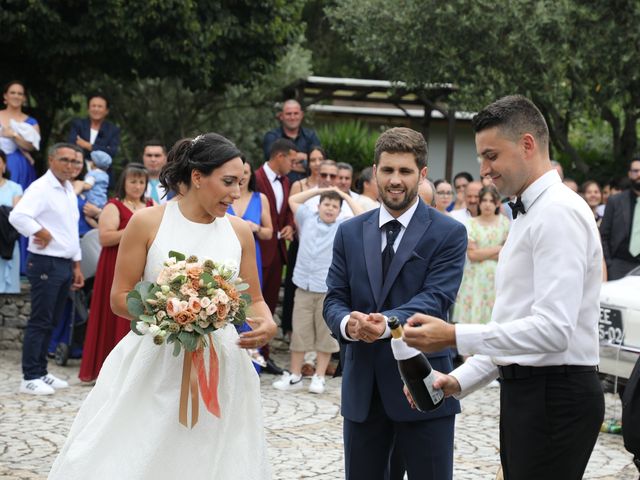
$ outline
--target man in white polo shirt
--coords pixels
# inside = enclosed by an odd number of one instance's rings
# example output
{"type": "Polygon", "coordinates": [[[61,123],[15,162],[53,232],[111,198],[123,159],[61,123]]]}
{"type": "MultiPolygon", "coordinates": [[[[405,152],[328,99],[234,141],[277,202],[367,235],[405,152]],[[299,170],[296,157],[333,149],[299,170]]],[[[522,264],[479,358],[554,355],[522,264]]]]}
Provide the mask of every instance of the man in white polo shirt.
{"type": "Polygon", "coordinates": [[[435,351],[454,345],[462,355],[473,355],[469,360],[448,375],[443,375],[433,384],[449,395],[463,396],[501,377],[500,414],[500,453],[505,479],[529,480],[550,479],[576,480],[581,479],[598,436],[604,413],[604,396],[598,379],[599,347],[598,336],[599,296],[602,274],[602,247],[593,215],[584,200],[564,185],[549,159],[549,133],[544,117],[533,103],[521,96],[508,96],[487,106],[473,119],[482,177],[489,175],[502,195],[518,199],[511,206],[514,221],[508,238],[501,251],[496,273],[496,298],[491,320],[487,325],[449,324],[427,315],[416,315],[409,320],[405,333],[406,343],[424,351],[435,351]]]}
{"type": "Polygon", "coordinates": [[[60,142],[52,146],[48,151],[49,170],[41,177],[31,184],[11,213],[9,219],[14,228],[29,239],[27,263],[27,274],[31,287],[31,314],[24,333],[22,363],[23,377],[19,392],[37,395],[53,394],[55,389],[68,387],[68,383],[47,372],[47,351],[52,331],[62,312],[70,288],[77,289],[84,285],[84,279],[80,269],[81,256],[78,227],[79,214],[76,196],[70,182],[77,163],[83,163],[76,157],[76,146],[60,142]]]}

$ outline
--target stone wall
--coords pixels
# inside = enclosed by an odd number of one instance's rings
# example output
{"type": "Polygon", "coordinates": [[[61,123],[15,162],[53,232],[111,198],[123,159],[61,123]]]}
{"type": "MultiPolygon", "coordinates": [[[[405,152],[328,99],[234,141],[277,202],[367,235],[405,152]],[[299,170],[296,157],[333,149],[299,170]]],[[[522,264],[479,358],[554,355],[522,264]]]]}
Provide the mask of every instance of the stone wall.
{"type": "Polygon", "coordinates": [[[23,332],[31,311],[30,296],[28,289],[18,294],[0,294],[0,350],[22,350],[23,332]]]}

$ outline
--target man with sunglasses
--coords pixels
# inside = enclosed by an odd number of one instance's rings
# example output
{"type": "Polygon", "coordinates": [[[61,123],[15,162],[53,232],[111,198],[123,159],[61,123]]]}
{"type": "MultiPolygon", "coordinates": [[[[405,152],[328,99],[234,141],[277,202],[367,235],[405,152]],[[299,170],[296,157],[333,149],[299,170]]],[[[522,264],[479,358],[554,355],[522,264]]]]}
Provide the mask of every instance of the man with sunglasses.
{"type": "Polygon", "coordinates": [[[22,360],[23,378],[19,392],[34,395],[51,395],[58,389],[68,387],[68,383],[47,372],[47,350],[52,332],[63,310],[69,289],[80,289],[85,283],[80,267],[81,254],[78,227],[79,215],[76,196],[70,182],[81,161],[77,155],[78,148],[73,144],[59,143],[52,146],[48,151],[49,170],[27,188],[22,199],[14,208],[9,217],[10,222],[18,232],[29,238],[27,265],[27,274],[31,287],[31,313],[24,335],[22,360]]]}
{"type": "Polygon", "coordinates": [[[319,173],[320,177],[319,188],[327,188],[332,186],[336,186],[337,178],[338,174],[338,170],[336,162],[332,160],[324,160],[321,164],[319,173]]]}
{"type": "MultiPolygon", "coordinates": [[[[319,173],[320,179],[318,187],[321,188],[326,188],[335,186],[339,188],[340,164],[335,162],[334,160],[324,160],[321,164],[319,173]]],[[[342,202],[341,210],[338,219],[341,221],[351,218],[355,215],[352,210],[348,205],[347,202],[342,202]]],[[[319,203],[319,196],[314,196],[304,203],[315,212],[317,212],[319,203]]]]}

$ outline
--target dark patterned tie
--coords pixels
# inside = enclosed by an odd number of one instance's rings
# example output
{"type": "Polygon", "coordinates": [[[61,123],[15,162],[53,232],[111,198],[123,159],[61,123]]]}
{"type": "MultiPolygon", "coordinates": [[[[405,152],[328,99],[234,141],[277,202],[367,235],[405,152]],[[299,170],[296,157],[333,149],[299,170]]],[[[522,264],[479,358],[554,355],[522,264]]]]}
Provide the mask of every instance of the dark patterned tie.
{"type": "Polygon", "coordinates": [[[383,281],[386,277],[387,273],[395,253],[393,247],[396,239],[401,230],[401,224],[396,220],[392,220],[384,225],[383,227],[386,233],[386,245],[382,252],[382,261],[383,281]]]}
{"type": "Polygon", "coordinates": [[[521,199],[521,197],[517,197],[516,202],[508,202],[509,205],[512,211],[512,218],[515,220],[520,212],[522,214],[527,214],[523,203],[521,199]]]}

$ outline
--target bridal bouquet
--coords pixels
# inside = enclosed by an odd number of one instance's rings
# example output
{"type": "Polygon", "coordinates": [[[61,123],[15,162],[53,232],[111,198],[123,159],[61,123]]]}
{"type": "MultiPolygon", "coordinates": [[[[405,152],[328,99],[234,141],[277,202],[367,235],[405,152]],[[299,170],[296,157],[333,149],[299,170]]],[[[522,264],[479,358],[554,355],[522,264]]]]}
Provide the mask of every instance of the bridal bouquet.
{"type": "Polygon", "coordinates": [[[211,333],[229,323],[240,325],[245,322],[247,308],[250,302],[250,296],[242,292],[249,287],[237,277],[238,265],[230,261],[219,263],[208,260],[200,260],[194,255],[187,257],[182,253],[171,251],[160,272],[155,283],[144,281],[139,282],[127,296],[127,309],[134,318],[131,322],[131,330],[139,335],[151,334],[156,345],[174,344],[173,355],[178,356],[183,348],[185,349],[179,405],[179,422],[187,428],[188,399],[191,395],[191,428],[197,424],[199,412],[198,396],[201,396],[208,411],[217,417],[221,415],[217,392],[219,380],[219,363],[211,333]],[[209,372],[207,373],[204,351],[209,344],[209,372]]]}
{"type": "Polygon", "coordinates": [[[140,335],[150,334],[157,345],[166,343],[174,345],[173,356],[178,356],[183,348],[190,353],[207,346],[207,336],[216,329],[224,327],[229,322],[240,326],[246,319],[246,311],[250,301],[250,296],[242,292],[249,287],[237,277],[238,267],[234,262],[217,263],[210,260],[200,260],[194,255],[187,257],[182,253],[171,251],[160,272],[155,283],[144,281],[139,282],[127,296],[127,309],[134,318],[131,322],[131,330],[140,335]]]}

